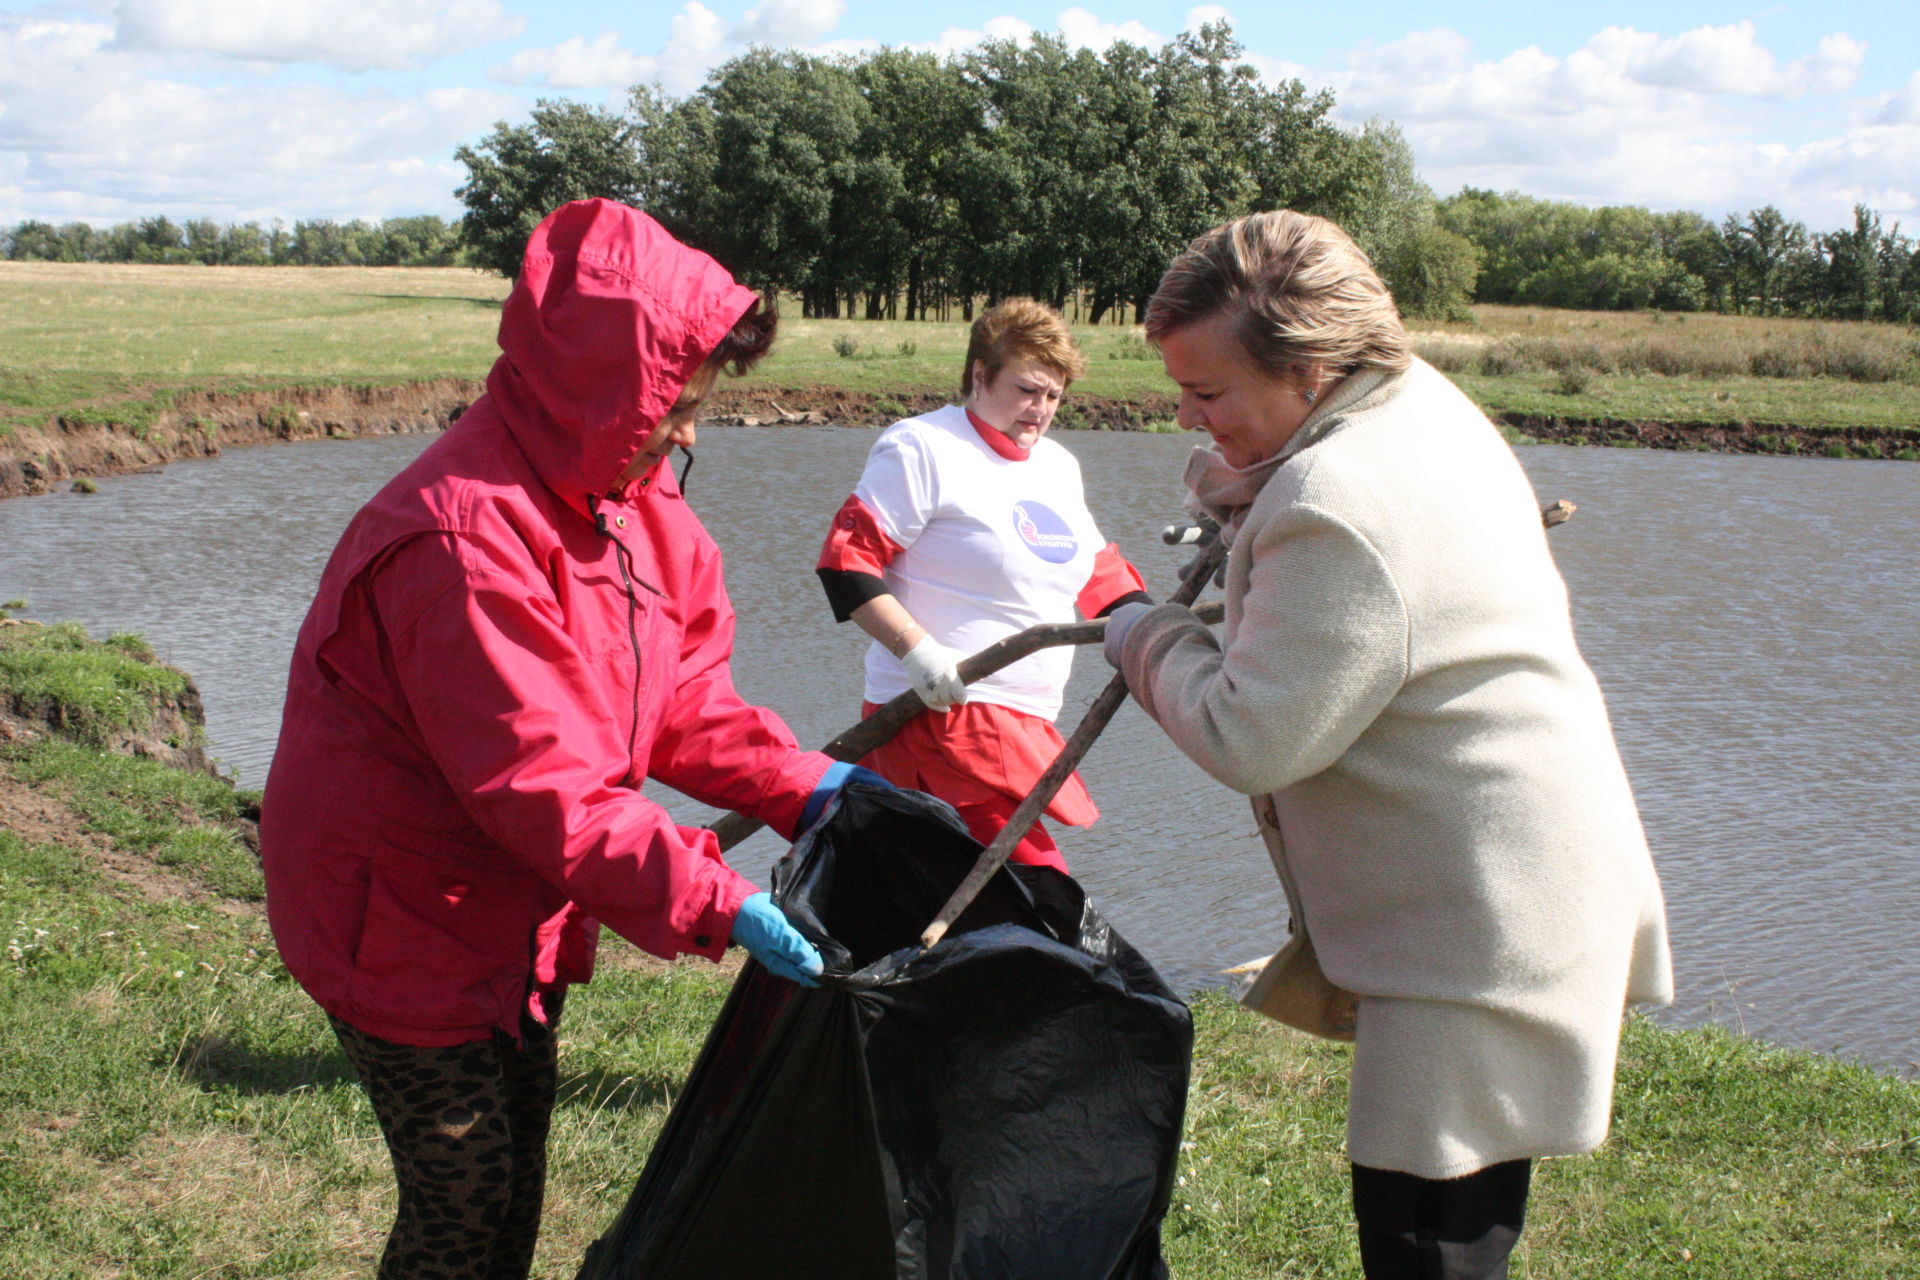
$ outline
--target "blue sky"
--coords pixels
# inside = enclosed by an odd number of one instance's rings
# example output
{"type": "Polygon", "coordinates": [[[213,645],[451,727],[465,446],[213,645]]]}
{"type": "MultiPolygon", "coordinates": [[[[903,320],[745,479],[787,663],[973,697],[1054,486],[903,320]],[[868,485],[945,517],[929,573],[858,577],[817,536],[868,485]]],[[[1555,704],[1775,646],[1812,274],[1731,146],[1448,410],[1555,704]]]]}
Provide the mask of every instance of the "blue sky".
{"type": "Polygon", "coordinates": [[[1341,121],[1391,120],[1404,128],[1423,178],[1442,195],[1469,184],[1575,201],[1693,209],[1717,217],[1772,202],[1818,230],[1846,224],[1857,201],[1920,232],[1920,16],[1913,2],[1750,5],[1693,0],[1665,3],[1432,5],[1401,1],[1192,5],[1131,0],[923,5],[873,0],[684,0],[538,4],[523,0],[63,0],[45,5],[0,4],[0,219],[119,221],[157,213],[232,221],[459,213],[453,191],[465,175],[451,153],[548,96],[617,107],[628,85],[653,81],[676,95],[696,89],[710,69],[754,44],[848,53],[890,44],[957,52],[984,39],[1053,31],[1097,49],[1118,38],[1154,47],[1207,19],[1227,19],[1261,73],[1335,91],[1341,121]]]}

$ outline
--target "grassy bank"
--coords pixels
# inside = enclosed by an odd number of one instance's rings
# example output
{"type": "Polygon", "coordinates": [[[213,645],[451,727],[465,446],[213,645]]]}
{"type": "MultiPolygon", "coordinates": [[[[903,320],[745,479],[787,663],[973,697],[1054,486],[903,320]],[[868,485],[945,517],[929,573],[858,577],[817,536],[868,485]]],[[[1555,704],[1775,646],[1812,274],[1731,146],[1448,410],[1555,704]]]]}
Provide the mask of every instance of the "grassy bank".
{"type": "Polygon", "coordinates": [[[503,281],[469,271],[450,269],[217,268],[88,264],[0,263],[0,435],[58,412],[101,421],[146,422],[182,391],[240,391],[329,384],[400,383],[483,375],[492,358],[503,281]]]}
{"type": "MultiPolygon", "coordinates": [[[[228,268],[0,262],[0,437],[60,414],[73,421],[149,424],[187,391],[262,392],[287,387],[382,385],[481,377],[492,360],[503,280],[463,269],[359,268],[228,268]]],[[[1482,307],[1471,324],[1424,328],[1415,333],[1418,350],[1455,376],[1490,413],[1532,418],[1906,430],[1920,443],[1920,334],[1904,326],[1718,316],[1560,312],[1534,308],[1482,307]]],[[[965,350],[962,323],[800,319],[791,305],[777,352],[742,385],[745,389],[829,388],[879,400],[929,391],[950,394],[965,350]]],[[[1170,387],[1136,328],[1081,327],[1090,365],[1079,394],[1141,405],[1143,420],[1171,415],[1170,387]]]]}
{"type": "MultiPolygon", "coordinates": [[[[391,1210],[390,1177],[373,1119],[320,1015],[284,972],[265,927],[250,846],[252,798],[209,776],[98,749],[111,730],[137,731],[142,700],[175,680],[128,636],[104,646],[74,646],[31,624],[0,625],[0,810],[0,1128],[0,1275],[46,1277],[330,1277],[368,1274],[391,1210]],[[45,731],[57,703],[69,729],[45,731]]],[[[1638,1020],[1627,1028],[1613,1141],[1598,1155],[1545,1163],[1515,1274],[1522,1277],[1887,1277],[1920,1274],[1920,1086],[1814,1056],[1770,1050],[1717,1030],[1670,1032],[1638,1020]]],[[[1183,1171],[1165,1242],[1175,1275],[1195,1280],[1354,1275],[1340,1144],[1348,1050],[1289,1034],[1211,994],[1196,1001],[1197,1042],[1183,1171]]],[[[660,964],[610,941],[601,976],[568,1007],[548,1221],[535,1274],[563,1279],[618,1211],[726,989],[728,971],[697,963],[660,964]]]]}

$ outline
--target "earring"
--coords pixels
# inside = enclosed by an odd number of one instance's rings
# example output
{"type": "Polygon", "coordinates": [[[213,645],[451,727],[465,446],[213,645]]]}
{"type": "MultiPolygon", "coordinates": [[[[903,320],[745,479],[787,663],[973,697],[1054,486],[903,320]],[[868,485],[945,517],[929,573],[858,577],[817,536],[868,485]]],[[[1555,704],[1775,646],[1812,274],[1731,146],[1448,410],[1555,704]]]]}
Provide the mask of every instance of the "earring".
{"type": "Polygon", "coordinates": [[[1301,389],[1300,393],[1305,402],[1309,405],[1314,404],[1317,398],[1318,392],[1316,388],[1310,386],[1301,389]]]}

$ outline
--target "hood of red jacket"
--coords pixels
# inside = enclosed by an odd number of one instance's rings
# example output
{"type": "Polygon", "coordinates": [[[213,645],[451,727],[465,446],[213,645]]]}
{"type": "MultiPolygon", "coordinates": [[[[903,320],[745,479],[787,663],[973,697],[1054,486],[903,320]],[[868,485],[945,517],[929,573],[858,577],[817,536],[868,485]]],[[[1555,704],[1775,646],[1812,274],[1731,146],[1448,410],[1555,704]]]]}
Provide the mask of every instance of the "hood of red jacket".
{"type": "Polygon", "coordinates": [[[596,199],[569,203],[550,214],[530,236],[520,275],[504,306],[499,332],[500,355],[488,377],[488,391],[506,425],[545,482],[568,503],[584,510],[585,499],[624,488],[623,472],[696,371],[757,297],[710,257],[677,241],[649,215],[615,201],[596,199]]]}

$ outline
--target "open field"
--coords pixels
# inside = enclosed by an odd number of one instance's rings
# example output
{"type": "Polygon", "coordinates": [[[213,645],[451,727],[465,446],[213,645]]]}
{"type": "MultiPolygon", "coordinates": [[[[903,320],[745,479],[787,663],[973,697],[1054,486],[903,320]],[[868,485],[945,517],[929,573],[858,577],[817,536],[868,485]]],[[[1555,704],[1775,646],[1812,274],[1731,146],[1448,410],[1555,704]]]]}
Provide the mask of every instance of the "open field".
{"type": "Polygon", "coordinates": [[[0,271],[0,435],[59,413],[86,419],[142,423],[180,391],[243,390],[345,383],[397,383],[483,376],[495,353],[493,337],[505,284],[495,278],[460,269],[218,268],[89,264],[3,263],[0,271]]]}
{"type": "MultiPolygon", "coordinates": [[[[180,686],[131,636],[92,646],[68,630],[6,621],[0,605],[0,1018],[0,1275],[62,1280],[369,1275],[393,1207],[390,1175],[373,1117],[323,1019],[281,967],[260,911],[261,882],[250,852],[253,797],[212,778],[96,748],[117,732],[154,728],[142,704],[180,686]]],[[[1774,1051],[1717,1030],[1674,1032],[1637,1019],[1626,1029],[1613,1139],[1599,1154],[1543,1164],[1514,1273],[1523,1278],[1858,1280],[1920,1274],[1920,1086],[1808,1054],[1774,1051]]],[[[1166,1225],[1166,1255],[1181,1280],[1348,1276],[1357,1272],[1340,1147],[1349,1050],[1292,1034],[1213,995],[1195,1001],[1196,1047],[1182,1175],[1166,1225]]],[[[546,1228],[534,1274],[564,1280],[621,1206],[727,988],[729,969],[649,960],[610,938],[599,977],[568,1004],[546,1228]]]]}
{"type": "MultiPolygon", "coordinates": [[[[70,428],[113,424],[137,435],[187,415],[175,405],[194,392],[239,397],[270,410],[282,390],[350,387],[363,394],[404,384],[478,380],[490,365],[504,281],[465,269],[357,268],[234,268],[0,262],[0,438],[59,419],[70,428]]],[[[1458,380],[1488,412],[1526,430],[1566,423],[1728,425],[1755,437],[1787,430],[1877,432],[1866,452],[1896,454],[1920,444],[1920,332],[1901,326],[1689,314],[1557,312],[1535,308],[1485,307],[1473,323],[1420,329],[1415,347],[1458,380]]],[[[966,337],[962,323],[802,319],[792,305],[775,354],[743,382],[728,385],[716,408],[766,394],[839,415],[885,419],[919,397],[953,395],[966,337]]],[[[1173,403],[1157,357],[1131,326],[1081,327],[1089,367],[1063,412],[1063,421],[1137,426],[1170,420],[1173,403]]]]}

